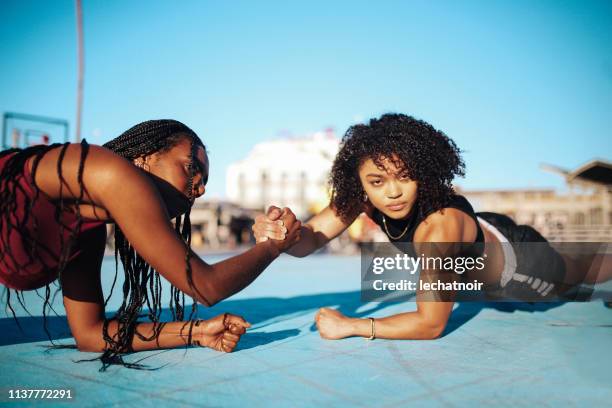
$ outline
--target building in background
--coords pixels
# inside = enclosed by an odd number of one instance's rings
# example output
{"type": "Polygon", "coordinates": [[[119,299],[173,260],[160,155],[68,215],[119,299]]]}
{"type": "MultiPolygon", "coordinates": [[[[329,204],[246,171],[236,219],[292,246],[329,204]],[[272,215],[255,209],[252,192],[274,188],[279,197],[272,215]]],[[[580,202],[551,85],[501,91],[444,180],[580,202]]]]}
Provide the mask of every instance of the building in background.
{"type": "Polygon", "coordinates": [[[299,218],[305,218],[327,205],[329,201],[328,178],[334,158],[339,148],[339,142],[331,128],[323,132],[317,132],[306,137],[278,139],[257,144],[243,160],[231,164],[227,170],[226,183],[226,193],[229,201],[243,208],[262,211],[271,205],[290,207],[299,218]]]}
{"type": "Polygon", "coordinates": [[[612,162],[593,160],[572,171],[548,165],[541,166],[546,170],[561,175],[567,183],[567,191],[562,192],[550,189],[530,189],[467,191],[459,190],[472,204],[476,211],[485,211],[496,212],[508,215],[519,224],[531,225],[551,241],[577,242],[581,241],[600,242],[612,242],[612,162]]]}
{"type": "MultiPolygon", "coordinates": [[[[304,220],[328,204],[327,177],[339,145],[333,134],[318,133],[306,138],[280,140],[258,144],[244,161],[233,164],[228,173],[227,184],[229,201],[198,200],[191,214],[194,247],[216,250],[225,250],[254,243],[251,228],[255,216],[263,212],[268,205],[288,206],[294,210],[299,219],[304,220]]],[[[550,241],[581,242],[612,242],[612,163],[594,160],[572,171],[549,166],[544,167],[565,178],[568,187],[563,191],[548,189],[482,190],[474,191],[457,188],[458,192],[467,197],[477,211],[488,211],[506,214],[520,224],[532,225],[550,241]]],[[[358,251],[358,242],[385,242],[387,238],[383,231],[363,213],[346,231],[327,245],[324,250],[334,253],[354,253],[358,251]]]]}
{"type": "Polygon", "coordinates": [[[222,250],[233,249],[245,245],[253,245],[255,242],[251,229],[257,212],[240,207],[227,201],[213,200],[197,200],[192,208],[190,218],[192,229],[192,246],[197,247],[202,246],[210,250],[222,250]]]}

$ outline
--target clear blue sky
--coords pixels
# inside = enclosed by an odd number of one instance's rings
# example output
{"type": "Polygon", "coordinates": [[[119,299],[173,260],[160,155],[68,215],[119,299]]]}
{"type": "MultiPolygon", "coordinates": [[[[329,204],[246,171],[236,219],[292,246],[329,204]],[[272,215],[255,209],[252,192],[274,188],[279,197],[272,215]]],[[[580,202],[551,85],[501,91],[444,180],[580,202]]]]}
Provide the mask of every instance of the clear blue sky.
{"type": "MultiPolygon", "coordinates": [[[[202,137],[211,152],[210,194],[223,196],[226,165],[245,156],[256,142],[276,137],[282,131],[300,134],[333,126],[340,135],[352,123],[389,111],[404,112],[426,120],[450,135],[465,152],[468,176],[457,183],[469,189],[561,186],[559,177],[539,171],[538,164],[544,162],[572,168],[594,157],[612,158],[612,2],[564,1],[396,1],[316,1],[294,2],[238,1],[84,1],[85,54],[86,58],[83,134],[91,143],[103,143],[141,120],[171,117],[185,122],[202,137]]],[[[68,119],[74,127],[76,96],[76,35],[74,1],[1,1],[0,49],[2,57],[0,81],[0,110],[32,113],[68,119]]]]}

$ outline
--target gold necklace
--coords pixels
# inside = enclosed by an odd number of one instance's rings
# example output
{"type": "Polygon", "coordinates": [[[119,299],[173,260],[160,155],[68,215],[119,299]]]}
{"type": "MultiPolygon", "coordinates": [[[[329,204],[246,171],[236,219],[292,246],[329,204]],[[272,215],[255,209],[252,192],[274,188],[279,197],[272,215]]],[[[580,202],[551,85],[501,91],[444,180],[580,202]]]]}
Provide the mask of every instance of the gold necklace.
{"type": "Polygon", "coordinates": [[[409,223],[400,235],[396,237],[392,235],[391,234],[388,229],[385,217],[383,213],[383,223],[385,231],[389,238],[396,240],[397,240],[403,237],[406,233],[407,232],[410,225],[410,223],[409,223]]]}

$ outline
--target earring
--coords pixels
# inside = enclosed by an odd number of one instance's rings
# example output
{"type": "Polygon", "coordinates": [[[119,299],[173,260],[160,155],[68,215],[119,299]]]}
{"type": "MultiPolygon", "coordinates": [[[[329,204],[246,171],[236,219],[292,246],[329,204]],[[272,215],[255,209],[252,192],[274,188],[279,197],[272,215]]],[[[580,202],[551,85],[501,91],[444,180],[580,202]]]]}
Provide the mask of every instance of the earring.
{"type": "Polygon", "coordinates": [[[137,159],[134,164],[138,167],[145,171],[149,172],[150,168],[148,164],[143,160],[145,159],[137,159]]]}
{"type": "Polygon", "coordinates": [[[363,200],[365,202],[369,201],[368,200],[368,197],[366,193],[364,193],[363,200]]]}

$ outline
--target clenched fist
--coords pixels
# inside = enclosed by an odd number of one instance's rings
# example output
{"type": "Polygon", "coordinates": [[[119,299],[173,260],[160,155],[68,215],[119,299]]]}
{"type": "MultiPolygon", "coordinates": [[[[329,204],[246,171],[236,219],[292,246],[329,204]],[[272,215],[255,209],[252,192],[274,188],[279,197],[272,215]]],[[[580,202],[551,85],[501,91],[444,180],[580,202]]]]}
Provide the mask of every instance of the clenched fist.
{"type": "Polygon", "coordinates": [[[240,316],[224,313],[208,320],[199,320],[195,322],[193,327],[191,344],[202,347],[207,347],[224,352],[232,352],[235,348],[241,337],[251,325],[240,316]]]}

